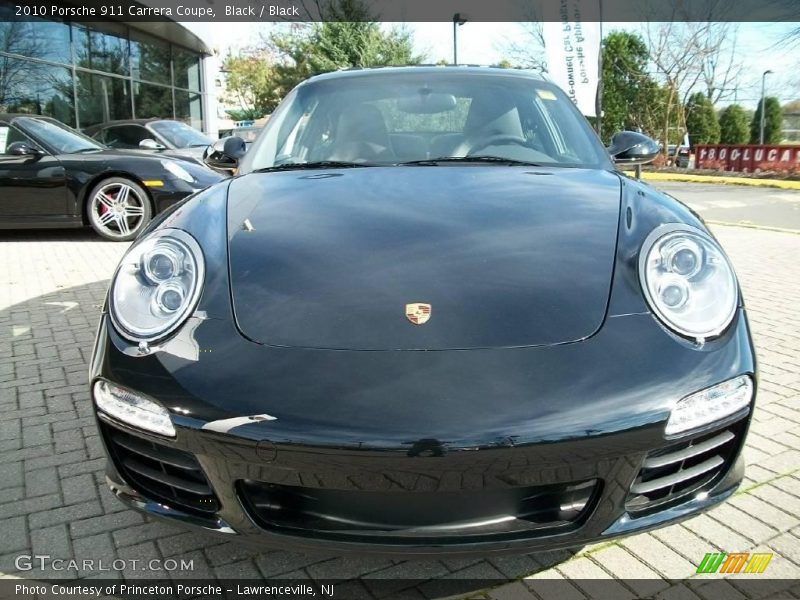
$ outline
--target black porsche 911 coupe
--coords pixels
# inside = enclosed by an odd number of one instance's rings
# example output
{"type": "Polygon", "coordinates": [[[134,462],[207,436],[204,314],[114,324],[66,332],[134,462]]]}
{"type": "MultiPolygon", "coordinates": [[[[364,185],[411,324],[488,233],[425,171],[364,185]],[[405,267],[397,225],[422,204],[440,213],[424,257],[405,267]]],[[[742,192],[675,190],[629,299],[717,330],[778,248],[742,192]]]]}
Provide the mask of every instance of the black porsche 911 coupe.
{"type": "Polygon", "coordinates": [[[222,177],[206,167],[190,161],[166,157],[147,156],[142,153],[111,149],[51,118],[26,114],[0,115],[0,229],[67,227],[91,227],[103,237],[117,241],[131,240],[139,234],[154,215],[189,195],[219,181],[222,177]]]}
{"type": "Polygon", "coordinates": [[[337,72],[309,79],[288,94],[244,159],[235,139],[220,140],[206,158],[217,168],[238,164],[239,176],[219,183],[156,219],[126,254],[111,282],[92,361],[91,392],[108,457],[107,482],[118,498],[146,513],[250,542],[276,546],[390,554],[521,552],[571,547],[665,525],[698,513],[730,497],[744,475],[740,456],[755,398],[756,366],[745,310],[730,261],[698,216],[679,202],[615,170],[615,165],[650,161],[659,147],[640,133],[621,132],[606,150],[563,91],[536,76],[505,69],[416,67],[337,72]]]}

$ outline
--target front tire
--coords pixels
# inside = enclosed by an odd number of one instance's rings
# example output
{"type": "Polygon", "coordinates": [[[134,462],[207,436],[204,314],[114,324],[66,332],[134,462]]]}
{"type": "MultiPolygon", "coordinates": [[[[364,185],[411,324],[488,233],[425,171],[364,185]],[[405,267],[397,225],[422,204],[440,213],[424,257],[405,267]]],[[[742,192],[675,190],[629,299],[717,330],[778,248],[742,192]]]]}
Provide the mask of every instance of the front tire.
{"type": "Polygon", "coordinates": [[[152,210],[150,201],[146,191],[134,181],[123,177],[111,177],[100,182],[90,191],[87,201],[87,212],[89,224],[100,236],[113,241],[128,241],[134,239],[152,218],[152,210]]]}

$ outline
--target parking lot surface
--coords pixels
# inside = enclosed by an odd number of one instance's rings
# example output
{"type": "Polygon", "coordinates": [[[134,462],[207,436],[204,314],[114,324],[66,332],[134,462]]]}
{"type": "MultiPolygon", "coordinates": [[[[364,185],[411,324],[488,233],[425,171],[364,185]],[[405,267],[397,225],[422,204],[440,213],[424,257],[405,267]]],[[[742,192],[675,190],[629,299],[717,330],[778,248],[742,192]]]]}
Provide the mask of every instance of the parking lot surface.
{"type": "Polygon", "coordinates": [[[649,183],[655,187],[675,197],[688,205],[702,215],[707,221],[760,226],[800,231],[800,191],[764,188],[758,189],[736,185],[723,185],[658,181],[649,183]]]}
{"type": "MultiPolygon", "coordinates": [[[[738,270],[757,347],[761,378],[758,404],[744,454],[748,465],[745,481],[734,498],[711,512],[667,528],[572,553],[564,552],[511,557],[401,561],[291,553],[281,551],[259,552],[147,519],[121,505],[104,486],[102,451],[91,414],[87,380],[88,367],[98,316],[108,280],[127,245],[100,241],[88,232],[0,232],[0,463],[0,572],[5,576],[29,579],[98,576],[90,571],[20,570],[19,555],[42,554],[69,559],[192,559],[193,572],[128,570],[101,574],[105,577],[199,578],[339,578],[351,580],[339,597],[376,597],[370,578],[412,579],[429,582],[402,592],[408,598],[436,596],[434,581],[445,577],[481,580],[494,589],[475,589],[471,597],[502,599],[533,598],[538,578],[566,579],[571,593],[558,596],[584,598],[587,579],[611,579],[610,598],[661,594],[665,598],[709,598],[682,580],[719,577],[695,574],[697,566],[708,552],[773,552],[773,557],[762,577],[788,581],[800,577],[800,289],[800,235],[740,227],[712,227],[738,270]]],[[[756,597],[737,574],[727,581],[726,598],[756,597]]]]}

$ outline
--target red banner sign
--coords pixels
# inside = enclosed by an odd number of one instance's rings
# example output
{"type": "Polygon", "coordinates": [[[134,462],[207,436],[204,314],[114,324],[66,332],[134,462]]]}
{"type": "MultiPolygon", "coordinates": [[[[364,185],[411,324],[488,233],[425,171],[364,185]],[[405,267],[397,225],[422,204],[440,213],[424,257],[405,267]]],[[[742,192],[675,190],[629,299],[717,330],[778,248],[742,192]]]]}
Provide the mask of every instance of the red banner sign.
{"type": "Polygon", "coordinates": [[[800,167],[800,146],[754,145],[697,145],[695,150],[696,156],[695,166],[699,169],[720,169],[728,171],[754,172],[760,170],[785,170],[800,167]]]}

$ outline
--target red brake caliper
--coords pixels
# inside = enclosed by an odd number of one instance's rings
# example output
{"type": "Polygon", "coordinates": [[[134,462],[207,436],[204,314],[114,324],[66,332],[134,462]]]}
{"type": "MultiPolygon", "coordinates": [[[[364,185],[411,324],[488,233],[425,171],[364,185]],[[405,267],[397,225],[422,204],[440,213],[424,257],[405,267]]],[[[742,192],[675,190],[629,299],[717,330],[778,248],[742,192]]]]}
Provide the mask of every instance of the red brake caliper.
{"type": "Polygon", "coordinates": [[[99,214],[101,217],[109,210],[105,204],[104,203],[100,203],[98,210],[99,214]]]}

